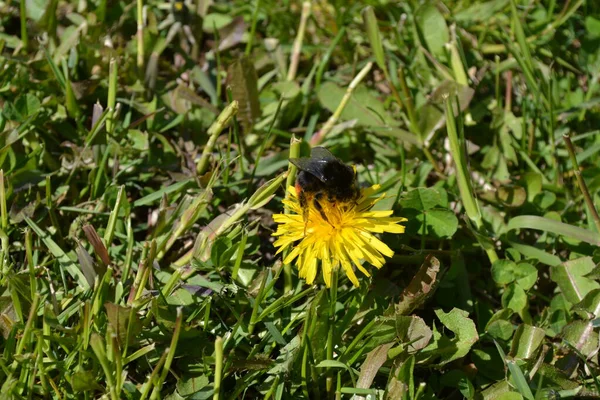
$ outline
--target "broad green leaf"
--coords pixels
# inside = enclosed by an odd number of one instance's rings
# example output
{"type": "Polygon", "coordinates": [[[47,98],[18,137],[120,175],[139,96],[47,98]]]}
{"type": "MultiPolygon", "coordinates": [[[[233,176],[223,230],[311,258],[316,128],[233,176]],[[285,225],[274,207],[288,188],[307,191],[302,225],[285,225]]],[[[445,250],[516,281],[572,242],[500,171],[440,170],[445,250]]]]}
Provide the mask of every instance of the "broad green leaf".
{"type": "Polygon", "coordinates": [[[452,338],[442,335],[436,328],[434,331],[433,342],[422,351],[421,355],[426,356],[428,360],[432,361],[437,360],[437,365],[441,366],[467,355],[473,345],[479,338],[474,322],[468,318],[468,312],[455,308],[453,308],[450,312],[446,313],[439,309],[435,311],[437,316],[445,327],[455,334],[452,338]]]}
{"type": "MultiPolygon", "coordinates": [[[[201,392],[207,396],[201,398],[208,398],[212,397],[214,391],[209,379],[206,375],[200,375],[188,379],[182,378],[177,383],[177,391],[180,395],[184,396],[188,396],[192,395],[197,394],[201,392]]],[[[193,396],[194,399],[198,399],[202,397],[197,396],[193,396]]]]}
{"type": "Polygon", "coordinates": [[[460,11],[453,16],[456,21],[473,22],[471,23],[480,22],[485,22],[494,17],[502,17],[501,11],[509,4],[509,0],[492,0],[488,1],[474,2],[467,8],[460,11]]]}
{"type": "Polygon", "coordinates": [[[594,289],[587,293],[587,294],[582,301],[578,303],[573,306],[573,310],[578,311],[584,311],[588,314],[583,318],[596,318],[600,317],[600,289],[594,289]]]}
{"type": "Polygon", "coordinates": [[[475,365],[482,376],[495,381],[505,379],[505,370],[503,360],[498,353],[496,348],[488,346],[485,346],[481,348],[476,348],[472,350],[470,356],[475,365]]]}
{"type": "Polygon", "coordinates": [[[97,390],[101,390],[102,388],[99,384],[97,379],[96,374],[91,371],[84,370],[80,370],[72,374],[70,378],[70,383],[72,388],[74,392],[87,392],[97,390]]]}
{"type": "Polygon", "coordinates": [[[545,337],[545,333],[544,329],[522,323],[517,330],[513,338],[510,356],[516,359],[522,359],[527,360],[535,357],[545,337]]]}
{"type": "Polygon", "coordinates": [[[518,285],[513,283],[508,286],[502,296],[502,305],[504,308],[508,308],[516,312],[522,311],[527,305],[527,296],[524,290],[518,285]]]}
{"type": "Polygon", "coordinates": [[[437,8],[433,1],[426,1],[416,12],[415,19],[418,27],[430,52],[436,57],[444,60],[446,59],[445,46],[450,41],[450,34],[444,17],[437,8]]]}
{"type": "Polygon", "coordinates": [[[400,203],[403,208],[409,208],[423,211],[431,209],[439,205],[440,206],[445,207],[447,202],[445,193],[440,193],[444,190],[435,188],[424,188],[420,187],[408,191],[401,197],[400,203]]]}
{"type": "Polygon", "coordinates": [[[131,307],[127,307],[111,303],[105,303],[106,313],[108,319],[108,323],[112,326],[113,332],[117,335],[122,346],[124,345],[128,338],[130,344],[138,341],[137,335],[141,332],[142,326],[137,314],[131,307]]]}
{"type": "Polygon", "coordinates": [[[567,261],[559,265],[550,268],[550,276],[553,281],[556,282],[568,301],[574,304],[583,300],[590,291],[600,288],[600,284],[597,281],[587,278],[586,275],[594,270],[595,264],[591,257],[584,257],[573,260],[567,261]]]}
{"type": "Polygon", "coordinates": [[[515,262],[509,260],[503,259],[499,259],[493,263],[491,270],[492,277],[496,283],[503,285],[509,284],[515,280],[515,271],[517,267],[515,262]]]}
{"type": "Polygon", "coordinates": [[[261,116],[261,111],[258,93],[258,88],[257,84],[258,78],[253,62],[248,57],[242,57],[230,66],[227,73],[229,85],[231,86],[233,99],[237,101],[239,105],[239,109],[237,115],[245,131],[249,132],[254,123],[261,116]]]}
{"type": "Polygon", "coordinates": [[[537,269],[529,263],[522,262],[517,264],[516,277],[516,282],[519,286],[525,290],[530,290],[537,281],[538,273],[537,269]]]}
{"type": "Polygon", "coordinates": [[[487,323],[485,327],[485,331],[493,337],[497,339],[505,340],[509,340],[512,336],[515,329],[510,319],[514,311],[504,308],[495,313],[490,319],[487,323]]]}
{"type": "Polygon", "coordinates": [[[512,322],[505,320],[497,320],[488,325],[487,332],[490,336],[496,339],[505,340],[503,341],[509,340],[512,336],[514,331],[514,327],[512,322]]]}
{"type": "Polygon", "coordinates": [[[465,372],[457,369],[449,371],[442,376],[440,382],[443,386],[450,387],[454,388],[459,390],[465,399],[473,399],[475,392],[473,385],[467,376],[465,372]]]}
{"type": "Polygon", "coordinates": [[[519,393],[517,392],[507,392],[503,393],[497,397],[497,400],[523,400],[524,397],[519,393]]]}
{"type": "Polygon", "coordinates": [[[592,322],[578,320],[572,322],[564,327],[561,333],[562,338],[581,353],[584,357],[588,357],[596,353],[598,349],[599,337],[598,333],[594,330],[592,322]]]}
{"type": "MultiPolygon", "coordinates": [[[[356,119],[358,124],[371,127],[376,127],[397,126],[398,122],[393,119],[385,109],[383,104],[364,86],[360,85],[354,91],[346,106],[340,116],[341,120],[347,121],[356,119]]],[[[317,95],[321,104],[331,112],[335,112],[346,92],[346,88],[341,88],[332,82],[325,82],[320,88],[317,95]]]]}
{"type": "Polygon", "coordinates": [[[595,38],[600,37],[600,20],[589,15],[585,18],[585,24],[586,30],[588,33],[590,37],[595,38]]]}
{"type": "MultiPolygon", "coordinates": [[[[452,237],[458,228],[458,220],[454,212],[444,209],[432,209],[417,215],[416,220],[420,222],[424,226],[426,226],[426,234],[433,234],[437,237],[452,237]]],[[[423,227],[419,230],[423,233],[423,227]]]]}
{"type": "Polygon", "coordinates": [[[542,176],[535,172],[528,172],[523,175],[522,180],[525,182],[527,194],[527,198],[528,202],[532,202],[536,195],[541,192],[542,188],[542,176]]]}
{"type": "Polygon", "coordinates": [[[557,196],[553,192],[545,191],[540,193],[534,198],[534,203],[539,206],[542,210],[545,210],[552,206],[556,201],[557,200],[557,196]]]}

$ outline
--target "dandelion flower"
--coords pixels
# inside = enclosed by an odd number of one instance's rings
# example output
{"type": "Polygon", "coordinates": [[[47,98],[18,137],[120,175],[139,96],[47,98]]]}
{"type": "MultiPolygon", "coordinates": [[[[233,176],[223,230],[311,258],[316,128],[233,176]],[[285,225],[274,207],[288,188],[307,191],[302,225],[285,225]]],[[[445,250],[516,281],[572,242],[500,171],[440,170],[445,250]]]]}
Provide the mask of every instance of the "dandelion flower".
{"type": "Polygon", "coordinates": [[[288,187],[288,197],[283,203],[290,213],[273,215],[274,221],[279,224],[274,236],[278,237],[274,244],[278,249],[277,254],[288,248],[293,248],[283,262],[289,264],[295,260],[301,278],[305,279],[308,284],[312,284],[317,274],[317,269],[320,261],[323,277],[327,288],[331,285],[332,271],[341,266],[351,282],[357,287],[359,283],[353,267],[357,267],[365,276],[371,276],[362,264],[364,260],[377,268],[382,268],[386,260],[383,256],[390,257],[395,253],[374,235],[385,232],[401,234],[406,229],[399,223],[407,220],[404,218],[392,217],[393,210],[371,210],[374,204],[384,198],[385,194],[373,198],[372,195],[380,188],[378,184],[361,191],[360,197],[356,202],[342,203],[331,203],[324,199],[319,203],[327,217],[326,221],[312,202],[310,202],[307,224],[303,219],[303,211],[294,187],[288,187]]]}

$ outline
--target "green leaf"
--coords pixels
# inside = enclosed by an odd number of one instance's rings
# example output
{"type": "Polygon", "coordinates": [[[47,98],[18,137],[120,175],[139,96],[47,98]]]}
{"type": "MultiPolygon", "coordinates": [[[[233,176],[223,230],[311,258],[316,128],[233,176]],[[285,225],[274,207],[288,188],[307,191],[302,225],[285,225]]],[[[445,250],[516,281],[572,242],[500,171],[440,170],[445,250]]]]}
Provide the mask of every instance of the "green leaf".
{"type": "Polygon", "coordinates": [[[567,261],[559,265],[550,268],[550,276],[553,281],[556,282],[568,301],[574,304],[582,301],[589,292],[600,287],[599,283],[585,276],[594,270],[595,264],[591,257],[584,257],[573,260],[567,261]]]}
{"type": "Polygon", "coordinates": [[[455,308],[453,308],[450,312],[446,313],[439,309],[435,311],[437,316],[445,327],[454,333],[454,337],[451,338],[444,336],[435,329],[433,337],[433,342],[423,350],[421,354],[428,357],[429,360],[435,360],[439,358],[438,366],[444,365],[450,362],[463,357],[468,354],[473,344],[479,339],[474,322],[468,318],[468,312],[455,308]]]}
{"type": "Polygon", "coordinates": [[[442,189],[432,188],[424,188],[420,187],[408,191],[401,197],[400,203],[403,208],[409,208],[423,211],[431,209],[439,205],[440,206],[445,207],[447,204],[446,196],[442,189]]]}
{"type": "Polygon", "coordinates": [[[535,357],[545,337],[545,333],[544,329],[525,324],[521,324],[517,330],[513,338],[510,356],[516,359],[520,359],[527,360],[535,357]]]}
{"type": "Polygon", "coordinates": [[[456,21],[474,22],[485,22],[499,13],[509,4],[509,0],[493,0],[489,1],[473,2],[468,8],[461,10],[453,16],[456,21]]]}
{"type": "Polygon", "coordinates": [[[475,395],[475,391],[473,385],[469,379],[464,371],[458,370],[451,370],[444,374],[439,382],[444,386],[459,389],[464,398],[468,399],[472,399],[475,395]]]}
{"type": "Polygon", "coordinates": [[[600,20],[591,16],[588,15],[585,19],[585,26],[586,30],[588,33],[590,38],[595,38],[600,37],[600,20]]]}
{"type": "Polygon", "coordinates": [[[508,230],[521,229],[534,229],[553,233],[571,238],[598,246],[600,245],[600,234],[596,232],[581,228],[568,224],[542,217],[530,215],[522,215],[510,219],[507,226],[508,230]]]}
{"type": "Polygon", "coordinates": [[[538,273],[537,269],[529,263],[522,262],[517,265],[516,273],[516,282],[519,286],[525,290],[530,290],[537,281],[538,273]]]}
{"type": "Polygon", "coordinates": [[[525,377],[522,371],[518,365],[514,360],[507,358],[501,346],[496,342],[494,342],[501,357],[505,361],[508,368],[511,373],[511,377],[514,382],[514,385],[522,396],[529,400],[534,400],[534,397],[529,386],[525,377]]]}
{"type": "Polygon", "coordinates": [[[388,383],[386,389],[386,395],[385,399],[388,400],[400,399],[407,395],[410,399],[414,398],[414,378],[415,356],[411,355],[399,366],[391,371],[388,383]]]}
{"type": "MultiPolygon", "coordinates": [[[[452,237],[458,228],[458,220],[454,212],[444,209],[432,209],[416,216],[416,220],[421,222],[422,226],[427,226],[427,234],[433,234],[437,237],[452,237]]],[[[423,228],[421,228],[419,232],[423,232],[423,228]]]]}
{"type": "Polygon", "coordinates": [[[557,196],[553,192],[545,191],[540,193],[534,198],[534,203],[539,206],[542,210],[545,210],[552,206],[556,201],[557,200],[557,196]]]}
{"type": "Polygon", "coordinates": [[[142,325],[135,311],[131,307],[127,307],[111,303],[105,303],[106,313],[108,319],[108,323],[112,326],[113,331],[118,337],[121,344],[124,345],[129,337],[129,344],[133,343],[140,339],[136,337],[141,331],[142,325]]]}
{"type": "Polygon", "coordinates": [[[593,329],[593,325],[591,322],[578,320],[579,321],[574,321],[564,327],[561,333],[562,338],[573,347],[577,349],[583,356],[587,358],[596,352],[598,348],[598,344],[599,334],[593,329]]]}
{"type": "Polygon", "coordinates": [[[503,294],[502,299],[502,307],[510,309],[516,312],[521,312],[527,305],[527,296],[524,290],[518,285],[513,283],[508,286],[503,294]]]}
{"type": "Polygon", "coordinates": [[[207,398],[212,397],[214,391],[212,385],[210,385],[210,381],[206,375],[198,376],[186,379],[180,379],[177,383],[177,392],[182,396],[188,396],[200,393],[201,392],[205,397],[193,396],[194,399],[207,398]]]}
{"type": "Polygon", "coordinates": [[[587,294],[582,301],[578,303],[573,306],[573,310],[578,311],[584,311],[588,314],[584,317],[591,318],[596,318],[600,317],[600,289],[594,289],[587,293],[587,294]]]}
{"type": "Polygon", "coordinates": [[[532,259],[539,260],[540,262],[550,266],[555,266],[561,264],[561,259],[553,254],[550,254],[538,248],[508,240],[507,243],[509,244],[516,250],[527,258],[532,259]]]}
{"type": "Polygon", "coordinates": [[[513,315],[513,311],[508,309],[502,309],[493,315],[487,323],[485,327],[485,331],[493,337],[499,339],[505,340],[509,340],[512,336],[515,329],[509,319],[513,315]]]}
{"type": "Polygon", "coordinates": [[[491,270],[492,277],[496,283],[503,285],[509,284],[515,280],[515,271],[517,267],[515,262],[509,260],[503,259],[499,259],[493,263],[491,270]]]}
{"type": "Polygon", "coordinates": [[[97,390],[101,390],[102,388],[98,383],[97,379],[96,374],[91,371],[81,370],[72,374],[70,378],[70,383],[74,392],[84,392],[97,390]]]}
{"type": "Polygon", "coordinates": [[[227,73],[228,81],[231,87],[233,99],[237,101],[239,105],[239,109],[237,115],[245,131],[249,132],[255,121],[260,117],[261,113],[258,91],[258,77],[252,61],[246,57],[242,57],[230,66],[227,73]]]}
{"type": "Polygon", "coordinates": [[[471,352],[470,356],[478,371],[484,377],[494,380],[504,380],[505,376],[505,369],[503,360],[496,349],[492,347],[486,346],[482,348],[476,348],[471,352]]]}
{"type": "Polygon", "coordinates": [[[418,27],[430,52],[436,57],[443,60],[446,60],[445,45],[450,41],[450,34],[444,17],[437,8],[434,2],[428,1],[419,8],[416,13],[415,18],[418,27]]]}
{"type": "Polygon", "coordinates": [[[138,207],[148,205],[162,198],[164,194],[168,194],[176,192],[183,191],[188,185],[192,183],[192,179],[187,179],[162,188],[156,191],[154,191],[148,195],[141,198],[137,200],[133,203],[133,207],[138,207]]]}
{"type": "MultiPolygon", "coordinates": [[[[358,124],[370,127],[376,127],[395,126],[400,125],[389,114],[385,109],[383,104],[364,86],[360,85],[354,91],[340,117],[341,120],[347,121],[356,119],[358,124]]],[[[337,108],[346,92],[346,88],[341,88],[332,82],[325,82],[320,88],[318,92],[318,98],[323,106],[333,113],[337,108]]]]}
{"type": "Polygon", "coordinates": [[[506,392],[501,394],[496,398],[499,400],[523,400],[523,396],[520,393],[516,392],[506,392]]]}
{"type": "Polygon", "coordinates": [[[51,237],[48,233],[41,229],[34,221],[25,216],[25,220],[32,229],[42,240],[49,250],[52,255],[59,261],[60,267],[65,269],[76,281],[82,289],[87,289],[90,287],[86,278],[81,269],[77,267],[73,261],[51,237]]]}
{"type": "Polygon", "coordinates": [[[523,175],[522,180],[525,182],[527,194],[527,198],[528,202],[532,202],[536,195],[541,192],[542,188],[542,178],[541,174],[534,172],[528,172],[523,175]]]}
{"type": "Polygon", "coordinates": [[[379,28],[375,14],[373,9],[370,5],[363,10],[363,19],[365,26],[367,34],[368,39],[375,59],[379,67],[380,68],[385,71],[387,70],[385,63],[384,52],[379,28]]]}

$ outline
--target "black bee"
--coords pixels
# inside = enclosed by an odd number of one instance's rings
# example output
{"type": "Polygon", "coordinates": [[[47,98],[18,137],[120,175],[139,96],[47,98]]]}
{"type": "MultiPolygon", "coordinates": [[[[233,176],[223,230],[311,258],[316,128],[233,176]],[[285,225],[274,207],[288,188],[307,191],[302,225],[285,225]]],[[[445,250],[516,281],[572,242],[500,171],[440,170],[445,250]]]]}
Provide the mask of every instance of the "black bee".
{"type": "Polygon", "coordinates": [[[308,219],[309,204],[312,201],[316,209],[320,212],[324,219],[328,220],[320,203],[321,200],[326,200],[332,203],[339,202],[350,202],[358,200],[360,193],[357,183],[356,170],[332,155],[330,151],[323,147],[316,147],[311,150],[311,158],[293,158],[289,161],[299,169],[296,179],[295,187],[303,213],[305,224],[308,219]]]}

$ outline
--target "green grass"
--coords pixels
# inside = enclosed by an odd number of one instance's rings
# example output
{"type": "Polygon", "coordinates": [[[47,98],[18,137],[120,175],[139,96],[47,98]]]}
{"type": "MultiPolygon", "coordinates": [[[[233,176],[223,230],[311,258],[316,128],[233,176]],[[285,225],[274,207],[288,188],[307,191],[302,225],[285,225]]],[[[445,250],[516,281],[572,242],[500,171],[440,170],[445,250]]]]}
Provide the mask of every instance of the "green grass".
{"type": "Polygon", "coordinates": [[[599,397],[600,259],[600,134],[600,4],[590,0],[567,1],[492,0],[311,2],[269,0],[173,3],[85,1],[10,2],[0,3],[0,398],[109,399],[531,399],[599,397]],[[361,185],[380,184],[387,197],[376,206],[408,219],[405,234],[379,237],[396,253],[380,271],[365,263],[372,277],[359,274],[360,286],[355,288],[343,273],[328,290],[319,274],[315,285],[307,285],[273,248],[274,214],[283,212],[282,200],[296,173],[287,158],[308,155],[314,145],[326,146],[339,158],[357,167],[361,185]]]}

